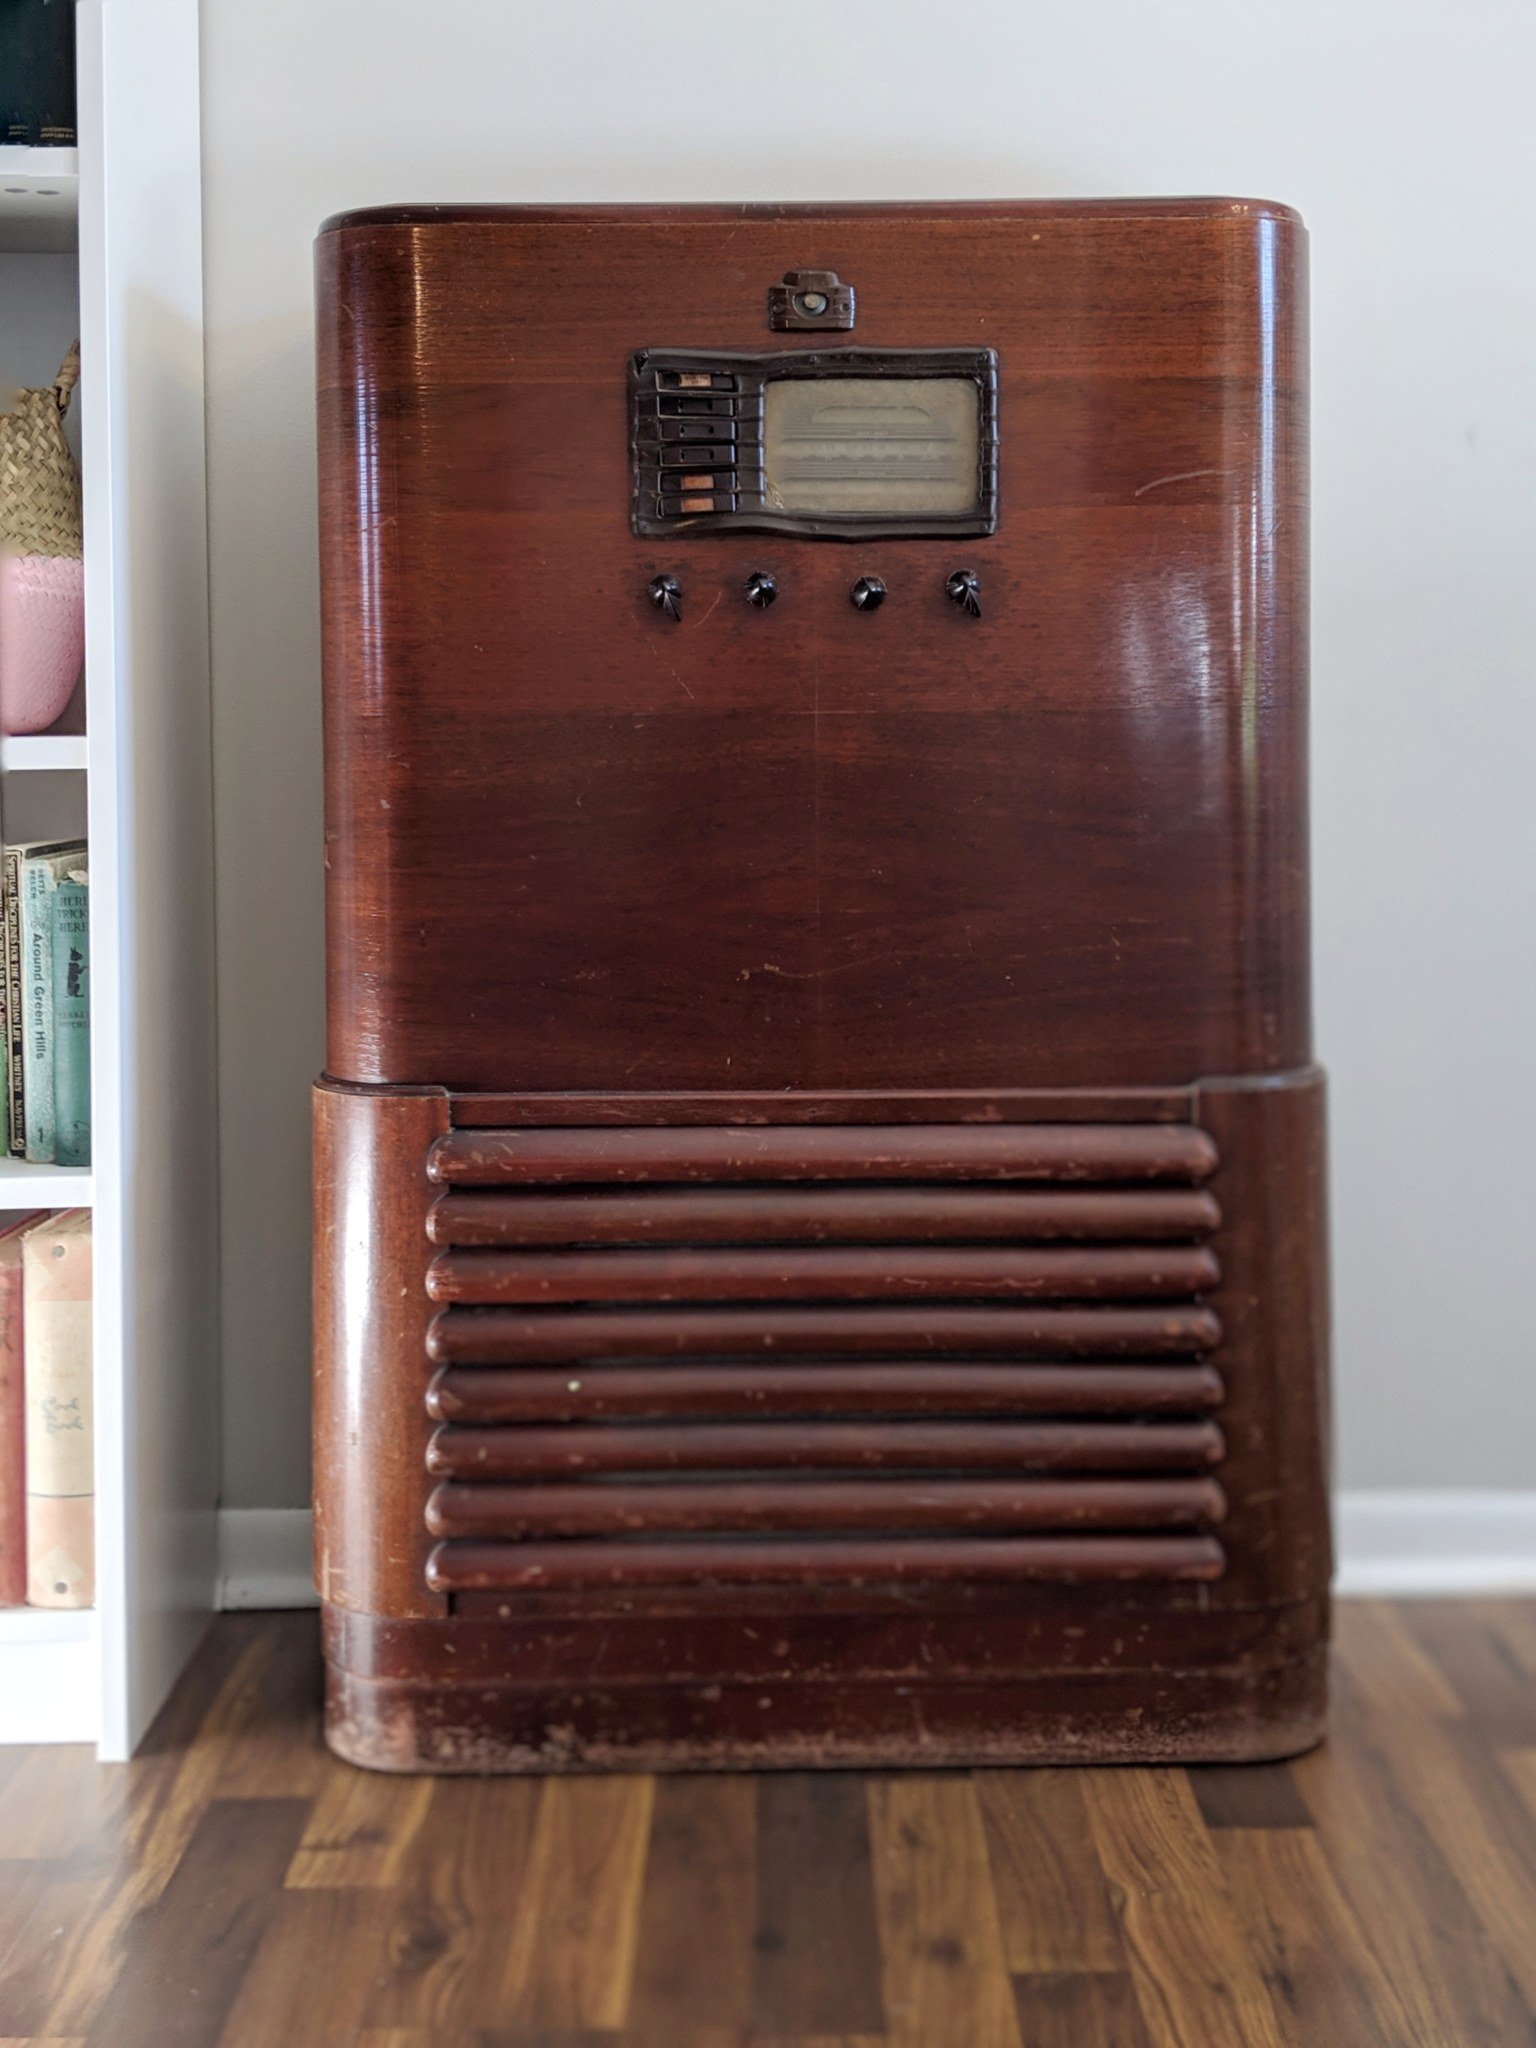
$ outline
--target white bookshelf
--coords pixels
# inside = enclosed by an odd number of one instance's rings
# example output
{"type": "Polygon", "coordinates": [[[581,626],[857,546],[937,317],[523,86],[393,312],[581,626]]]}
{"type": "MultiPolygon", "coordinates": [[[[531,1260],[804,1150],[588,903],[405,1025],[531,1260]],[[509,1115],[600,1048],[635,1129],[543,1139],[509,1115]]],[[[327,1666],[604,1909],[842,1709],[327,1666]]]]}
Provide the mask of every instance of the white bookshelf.
{"type": "Polygon", "coordinates": [[[91,862],[93,1165],[71,1170],[0,1159],[0,1212],[88,1205],[93,1211],[97,1557],[95,1611],[0,1610],[0,1741],[94,1742],[104,1760],[130,1755],[198,1639],[214,1604],[217,1465],[217,1242],[197,0],[77,0],[80,151],[0,148],[0,360],[27,382],[47,382],[74,331],[82,340],[79,427],[85,510],[86,626],[85,731],[0,738],[0,799],[8,838],[85,833],[91,862]]]}

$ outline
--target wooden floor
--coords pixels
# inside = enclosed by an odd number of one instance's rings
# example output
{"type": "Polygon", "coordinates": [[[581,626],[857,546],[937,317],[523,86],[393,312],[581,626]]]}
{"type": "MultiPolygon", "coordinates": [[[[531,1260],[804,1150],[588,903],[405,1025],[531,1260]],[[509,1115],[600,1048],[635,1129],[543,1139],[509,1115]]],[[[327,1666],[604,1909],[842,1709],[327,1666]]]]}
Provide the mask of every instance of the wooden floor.
{"type": "Polygon", "coordinates": [[[0,1750],[0,2044],[122,2048],[872,2048],[1505,2048],[1536,2041],[1536,1602],[1343,1607],[1334,1734],[1326,1748],[1286,1768],[428,1782],[374,1777],[331,1762],[318,1741],[316,1624],[313,1615],[223,1617],[140,1761],[101,1768],[81,1749],[0,1750]]]}

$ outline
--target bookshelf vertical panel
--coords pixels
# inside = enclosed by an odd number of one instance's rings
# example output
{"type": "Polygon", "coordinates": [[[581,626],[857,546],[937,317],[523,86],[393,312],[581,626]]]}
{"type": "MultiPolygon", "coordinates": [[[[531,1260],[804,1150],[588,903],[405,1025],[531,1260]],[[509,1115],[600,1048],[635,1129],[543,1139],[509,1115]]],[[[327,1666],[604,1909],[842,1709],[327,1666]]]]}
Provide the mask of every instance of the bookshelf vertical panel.
{"type": "Polygon", "coordinates": [[[92,861],[94,1155],[100,1744],[104,1758],[129,1755],[194,1645],[214,1602],[217,1387],[216,1222],[206,530],[203,430],[199,80],[196,0],[148,0],[128,12],[103,0],[80,0],[80,233],[86,567],[88,828],[92,861]]]}

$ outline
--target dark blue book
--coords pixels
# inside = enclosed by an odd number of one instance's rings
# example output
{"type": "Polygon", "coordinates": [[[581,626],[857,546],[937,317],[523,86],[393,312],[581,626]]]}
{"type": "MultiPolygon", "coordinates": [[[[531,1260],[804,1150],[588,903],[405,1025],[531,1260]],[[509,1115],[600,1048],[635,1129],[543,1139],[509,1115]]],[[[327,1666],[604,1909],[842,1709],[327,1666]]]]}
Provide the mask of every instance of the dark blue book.
{"type": "Polygon", "coordinates": [[[0,0],[0,143],[34,146],[73,146],[77,141],[74,0],[0,0]]]}

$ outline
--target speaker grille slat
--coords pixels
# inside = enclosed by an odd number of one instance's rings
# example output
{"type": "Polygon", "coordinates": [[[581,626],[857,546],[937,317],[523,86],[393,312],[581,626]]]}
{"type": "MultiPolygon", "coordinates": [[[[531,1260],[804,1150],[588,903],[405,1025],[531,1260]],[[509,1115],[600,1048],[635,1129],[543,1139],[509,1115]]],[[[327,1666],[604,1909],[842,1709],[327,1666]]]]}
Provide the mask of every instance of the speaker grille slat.
{"type": "Polygon", "coordinates": [[[772,1250],[464,1251],[440,1253],[428,1273],[428,1292],[435,1301],[485,1305],[614,1302],[706,1303],[710,1302],[958,1299],[1147,1300],[1187,1297],[1213,1288],[1220,1275],[1214,1253],[1205,1246],[1121,1246],[1014,1248],[894,1246],[772,1250]]]}
{"type": "Polygon", "coordinates": [[[651,1585],[710,1587],[761,1584],[795,1587],[878,1585],[895,1582],[1126,1581],[1209,1581],[1219,1577],[1224,1563],[1220,1545],[1209,1535],[1125,1535],[1086,1537],[880,1539],[818,1538],[799,1541],[617,1542],[572,1540],[552,1543],[441,1542],[428,1559],[428,1583],[437,1592],[626,1589],[651,1585]]]}
{"type": "Polygon", "coordinates": [[[594,1421],[674,1417],[870,1415],[1122,1416],[1197,1415],[1216,1409],[1224,1393],[1220,1376],[1210,1365],[1080,1365],[896,1360],[873,1363],[842,1362],[670,1364],[661,1372],[653,1366],[585,1366],[578,1371],[534,1368],[442,1367],[428,1389],[428,1410],[435,1421],[477,1424],[594,1421]]]}
{"type": "Polygon", "coordinates": [[[436,1245],[462,1247],[569,1247],[606,1244],[697,1246],[717,1244],[825,1243],[922,1245],[938,1242],[1200,1242],[1220,1225],[1220,1209],[1209,1190],[1165,1187],[1041,1189],[991,1186],[889,1187],[856,1185],[836,1187],[689,1187],[600,1190],[585,1187],[548,1192],[445,1188],[429,1211],[428,1235],[436,1245]]]}
{"type": "Polygon", "coordinates": [[[1141,1124],[459,1129],[433,1144],[430,1358],[430,1583],[441,1592],[659,1584],[831,1586],[886,1580],[1203,1580],[1221,1573],[1220,1322],[1206,1298],[1220,1282],[1214,1143],[1193,1125],[1141,1124]]]}
{"type": "Polygon", "coordinates": [[[728,1127],[609,1129],[454,1130],[436,1140],[427,1159],[430,1180],[474,1187],[527,1183],[722,1183],[837,1180],[886,1181],[1202,1182],[1216,1169],[1216,1148],[1206,1132],[1188,1125],[1037,1125],[994,1126],[728,1127]]]}
{"type": "Polygon", "coordinates": [[[732,1481],[627,1486],[440,1484],[429,1499],[428,1528],[438,1536],[500,1539],[709,1531],[881,1530],[895,1535],[918,1531],[1156,1530],[1202,1528],[1220,1522],[1225,1506],[1220,1487],[1208,1479],[1133,1479],[996,1481],[943,1478],[910,1485],[883,1480],[732,1481]]]}

